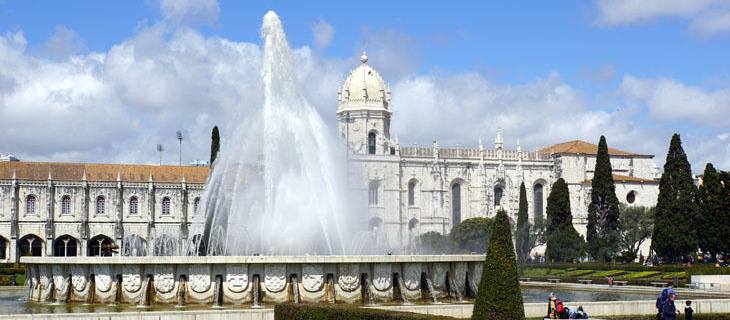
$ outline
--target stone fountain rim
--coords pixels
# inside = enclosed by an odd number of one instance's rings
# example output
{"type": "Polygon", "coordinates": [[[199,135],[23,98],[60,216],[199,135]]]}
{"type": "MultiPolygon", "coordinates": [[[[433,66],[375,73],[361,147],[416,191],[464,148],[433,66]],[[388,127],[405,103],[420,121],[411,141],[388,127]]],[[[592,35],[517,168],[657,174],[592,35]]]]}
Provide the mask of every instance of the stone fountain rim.
{"type": "Polygon", "coordinates": [[[92,265],[101,264],[105,265],[156,264],[270,264],[326,264],[349,263],[393,263],[474,262],[482,262],[486,259],[484,254],[464,254],[462,255],[340,255],[318,256],[156,256],[134,257],[119,256],[105,257],[20,257],[20,263],[29,264],[61,264],[68,265],[85,264],[92,265]]]}

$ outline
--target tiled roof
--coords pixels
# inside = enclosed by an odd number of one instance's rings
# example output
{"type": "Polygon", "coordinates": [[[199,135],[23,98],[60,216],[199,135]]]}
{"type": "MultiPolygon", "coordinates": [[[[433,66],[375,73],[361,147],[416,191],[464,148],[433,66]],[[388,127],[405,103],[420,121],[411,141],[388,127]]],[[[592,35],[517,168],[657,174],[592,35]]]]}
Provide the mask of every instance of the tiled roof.
{"type": "MultiPolygon", "coordinates": [[[[575,141],[570,141],[553,145],[540,150],[539,153],[556,154],[590,154],[592,155],[597,154],[598,145],[579,140],[573,140],[575,141]]],[[[625,156],[638,155],[633,153],[611,148],[607,148],[610,155],[623,155],[625,156]]]]}
{"type": "MultiPolygon", "coordinates": [[[[658,181],[651,179],[642,178],[629,176],[613,174],[613,178],[614,182],[633,183],[631,182],[640,183],[658,183],[658,181]]],[[[584,184],[589,184],[593,181],[589,179],[584,181],[584,184]]]]}
{"type": "Polygon", "coordinates": [[[0,163],[0,179],[12,179],[14,173],[18,180],[48,180],[49,174],[53,180],[66,181],[81,181],[85,173],[87,181],[116,181],[118,176],[124,182],[148,182],[151,175],[154,182],[173,183],[178,183],[182,181],[184,176],[186,183],[206,183],[209,170],[208,166],[185,166],[122,164],[69,163],[45,162],[6,161],[0,163]]]}

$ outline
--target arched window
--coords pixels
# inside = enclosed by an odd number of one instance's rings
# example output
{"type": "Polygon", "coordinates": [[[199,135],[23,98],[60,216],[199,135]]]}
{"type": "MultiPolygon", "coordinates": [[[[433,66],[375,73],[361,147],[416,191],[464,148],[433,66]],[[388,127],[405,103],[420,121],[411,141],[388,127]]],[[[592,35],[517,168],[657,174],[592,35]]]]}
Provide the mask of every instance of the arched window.
{"type": "Polygon", "coordinates": [[[5,238],[1,237],[0,238],[0,260],[4,260],[8,258],[8,242],[5,238]]]}
{"type": "Polygon", "coordinates": [[[54,256],[64,257],[67,256],[78,256],[78,243],[76,239],[68,235],[65,235],[58,238],[54,241],[54,256]]]}
{"type": "Polygon", "coordinates": [[[495,186],[494,191],[494,206],[500,206],[503,196],[503,187],[498,185],[499,186],[495,186]]]}
{"type": "Polygon", "coordinates": [[[454,183],[451,188],[452,208],[452,224],[455,225],[461,222],[461,183],[454,183]]]}
{"type": "Polygon", "coordinates": [[[412,230],[417,227],[418,223],[419,223],[418,219],[414,218],[410,219],[408,225],[408,229],[409,231],[412,230]]]}
{"type": "Polygon", "coordinates": [[[28,195],[26,198],[26,214],[35,214],[36,210],[37,200],[35,195],[28,195]]]}
{"type": "Polygon", "coordinates": [[[170,215],[170,205],[171,207],[170,198],[168,197],[163,197],[162,202],[162,215],[170,215]]]}
{"type": "Polygon", "coordinates": [[[376,152],[376,133],[373,131],[368,134],[368,154],[375,154],[376,152]]]}
{"type": "Polygon", "coordinates": [[[39,237],[32,234],[29,234],[20,239],[18,243],[20,256],[42,256],[42,241],[39,237]]]}
{"type": "Polygon", "coordinates": [[[139,212],[139,201],[137,196],[131,196],[129,202],[129,214],[132,215],[137,215],[139,212]]]}
{"type": "Polygon", "coordinates": [[[200,201],[200,197],[195,197],[194,201],[193,202],[193,215],[197,214],[199,207],[200,201]]]}
{"type": "Polygon", "coordinates": [[[636,200],[636,195],[637,195],[636,191],[633,191],[633,190],[629,192],[626,197],[626,200],[628,204],[633,204],[636,200]]]}
{"type": "Polygon", "coordinates": [[[369,229],[370,231],[374,231],[380,229],[382,225],[382,219],[377,217],[374,217],[369,220],[369,229]]]}
{"type": "Polygon", "coordinates": [[[63,215],[67,215],[71,214],[71,198],[69,195],[65,195],[62,197],[61,204],[61,214],[63,215]]]}
{"type": "Polygon", "coordinates": [[[533,186],[533,190],[534,202],[533,200],[534,214],[536,216],[543,217],[544,208],[543,207],[543,185],[540,183],[538,183],[533,186]]]}
{"type": "Polygon", "coordinates": [[[372,181],[369,183],[368,196],[368,204],[371,205],[378,205],[378,193],[379,185],[378,181],[372,181]]]}
{"type": "Polygon", "coordinates": [[[415,196],[416,180],[411,180],[408,185],[408,205],[410,206],[414,206],[415,204],[415,196]]]}
{"type": "Polygon", "coordinates": [[[97,215],[101,215],[105,214],[105,200],[104,196],[98,196],[96,199],[96,211],[95,211],[97,215]]]}
{"type": "Polygon", "coordinates": [[[111,238],[104,235],[98,235],[89,240],[88,247],[88,256],[111,256],[114,249],[114,243],[111,238]]]}

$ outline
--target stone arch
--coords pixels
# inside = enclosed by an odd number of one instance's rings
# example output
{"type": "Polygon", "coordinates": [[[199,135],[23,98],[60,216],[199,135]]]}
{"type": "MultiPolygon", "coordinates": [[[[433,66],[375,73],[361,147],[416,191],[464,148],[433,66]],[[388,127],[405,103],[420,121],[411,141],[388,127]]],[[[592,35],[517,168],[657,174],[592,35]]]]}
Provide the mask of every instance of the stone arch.
{"type": "Polygon", "coordinates": [[[38,236],[34,234],[27,234],[20,239],[17,244],[19,256],[43,256],[44,243],[42,239],[38,236]]]}
{"type": "Polygon", "coordinates": [[[545,212],[545,208],[547,193],[546,191],[547,187],[547,181],[543,179],[539,179],[533,182],[532,189],[532,193],[533,197],[532,206],[533,218],[539,216],[544,220],[545,212]]]}
{"type": "Polygon", "coordinates": [[[116,246],[113,239],[105,235],[101,234],[95,236],[88,240],[87,247],[87,256],[112,256],[113,250],[115,250],[116,246]]]}
{"type": "Polygon", "coordinates": [[[419,220],[416,218],[414,217],[410,219],[408,223],[408,230],[411,231],[418,227],[419,220]]]}
{"type": "Polygon", "coordinates": [[[178,255],[178,239],[171,235],[167,234],[162,234],[154,239],[154,256],[173,256],[178,255]]]}
{"type": "Polygon", "coordinates": [[[375,130],[371,130],[368,132],[367,139],[367,148],[368,154],[376,154],[377,152],[377,138],[378,132],[375,130]]]}
{"type": "Polygon", "coordinates": [[[466,198],[467,191],[465,181],[461,178],[454,178],[450,184],[449,190],[451,209],[451,216],[452,226],[457,224],[461,222],[463,217],[464,217],[463,213],[467,203],[466,198]]]}
{"type": "Polygon", "coordinates": [[[373,231],[381,229],[383,224],[383,220],[381,218],[377,217],[373,217],[369,220],[368,225],[368,230],[373,231]]]}
{"type": "Polygon", "coordinates": [[[408,181],[407,188],[407,204],[410,208],[410,206],[415,206],[418,200],[418,193],[420,189],[419,180],[415,178],[413,178],[408,181]]]}
{"type": "Polygon", "coordinates": [[[630,205],[634,205],[638,199],[639,193],[635,190],[631,189],[626,195],[625,201],[630,205]]]}
{"type": "Polygon", "coordinates": [[[506,181],[502,179],[498,179],[495,183],[492,190],[493,194],[493,205],[495,209],[496,210],[500,207],[504,205],[507,187],[506,181]]]}
{"type": "Polygon", "coordinates": [[[53,246],[53,255],[61,257],[72,256],[78,256],[79,250],[79,243],[78,239],[67,234],[64,234],[54,239],[53,246]]]}
{"type": "Polygon", "coordinates": [[[125,236],[122,243],[122,256],[147,256],[147,241],[142,237],[136,234],[130,234],[125,236]]]}
{"type": "Polygon", "coordinates": [[[10,253],[9,242],[6,237],[0,236],[0,260],[5,260],[9,259],[10,253]]]}

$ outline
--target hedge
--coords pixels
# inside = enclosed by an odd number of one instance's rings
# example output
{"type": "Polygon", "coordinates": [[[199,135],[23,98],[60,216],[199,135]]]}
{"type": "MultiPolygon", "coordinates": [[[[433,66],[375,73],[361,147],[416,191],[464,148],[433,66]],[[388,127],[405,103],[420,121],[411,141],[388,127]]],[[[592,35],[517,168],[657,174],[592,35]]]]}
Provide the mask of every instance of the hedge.
{"type": "MultiPolygon", "coordinates": [[[[526,268],[539,268],[562,269],[568,269],[581,270],[586,269],[600,271],[617,270],[617,269],[636,272],[645,271],[677,272],[710,267],[710,265],[693,265],[690,269],[684,265],[671,264],[669,265],[660,265],[651,267],[647,267],[640,264],[630,263],[632,264],[617,264],[605,263],[591,262],[589,263],[553,263],[539,264],[535,263],[531,264],[524,264],[520,266],[521,269],[526,268]]],[[[730,268],[718,268],[721,269],[727,269],[727,271],[730,275],[730,268]]],[[[717,268],[711,267],[714,269],[719,269],[717,268]]]]}
{"type": "Polygon", "coordinates": [[[352,305],[312,304],[293,304],[289,303],[275,305],[274,310],[274,319],[277,320],[454,320],[458,318],[430,315],[379,309],[363,308],[352,305]]]}
{"type": "MultiPolygon", "coordinates": [[[[726,313],[720,314],[710,314],[696,313],[696,311],[693,315],[693,320],[725,320],[730,319],[730,314],[726,313]]],[[[633,316],[626,316],[604,317],[600,317],[603,319],[610,319],[633,320],[656,320],[656,315],[635,315],[633,316]]],[[[676,318],[679,320],[685,320],[683,309],[679,311],[683,312],[676,318]]]]}

